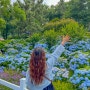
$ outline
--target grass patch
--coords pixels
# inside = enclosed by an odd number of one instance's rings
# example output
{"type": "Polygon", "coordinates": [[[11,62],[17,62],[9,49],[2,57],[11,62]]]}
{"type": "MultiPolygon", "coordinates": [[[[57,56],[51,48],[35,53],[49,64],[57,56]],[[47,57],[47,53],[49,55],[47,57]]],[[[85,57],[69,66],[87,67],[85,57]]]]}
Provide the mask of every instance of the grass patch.
{"type": "Polygon", "coordinates": [[[11,89],[5,86],[0,84],[0,90],[14,90],[12,89],[11,89]]]}

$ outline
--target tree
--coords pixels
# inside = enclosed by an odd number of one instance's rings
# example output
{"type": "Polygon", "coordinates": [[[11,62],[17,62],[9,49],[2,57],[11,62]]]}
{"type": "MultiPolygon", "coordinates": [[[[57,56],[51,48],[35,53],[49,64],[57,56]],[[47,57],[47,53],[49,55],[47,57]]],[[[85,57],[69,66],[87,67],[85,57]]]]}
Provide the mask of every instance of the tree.
{"type": "Polygon", "coordinates": [[[64,0],[60,0],[56,6],[56,10],[54,10],[58,12],[57,13],[58,18],[62,18],[64,16],[65,8],[65,4],[64,0]]]}
{"type": "Polygon", "coordinates": [[[10,35],[12,31],[13,32],[15,30],[17,25],[19,21],[25,19],[25,14],[23,10],[20,10],[22,9],[17,6],[15,6],[11,5],[11,4],[10,0],[1,0],[0,3],[0,16],[6,23],[6,27],[2,32],[4,33],[2,35],[4,39],[7,39],[8,35],[10,35]]]}
{"type": "Polygon", "coordinates": [[[0,31],[2,36],[4,31],[4,30],[6,27],[6,23],[4,19],[0,18],[0,31]]]}
{"type": "Polygon", "coordinates": [[[69,14],[69,18],[70,17],[74,19],[80,23],[84,24],[86,27],[90,21],[90,0],[71,0],[69,3],[70,10],[69,14]]]}
{"type": "MultiPolygon", "coordinates": [[[[16,27],[16,30],[15,30],[11,32],[16,33],[16,37],[17,35],[19,39],[20,38],[22,34],[23,30],[24,26],[23,28],[24,24],[23,24],[26,20],[26,14],[24,10],[19,6],[18,2],[15,2],[13,5],[13,11],[14,19],[11,21],[16,21],[14,25],[12,26],[16,27]],[[15,26],[15,24],[16,24],[16,25],[15,26]]],[[[12,24],[13,24],[13,23],[12,22],[12,24]]]]}
{"type": "Polygon", "coordinates": [[[57,5],[53,6],[52,4],[51,8],[50,6],[47,13],[47,17],[49,18],[49,21],[55,18],[61,18],[59,19],[64,18],[65,18],[65,14],[67,10],[67,2],[64,1],[66,0],[60,0],[57,5]]]}
{"type": "Polygon", "coordinates": [[[27,33],[27,37],[29,35],[33,35],[31,34],[39,32],[43,30],[43,24],[48,20],[45,19],[45,15],[46,9],[45,5],[41,4],[43,3],[43,0],[24,0],[24,3],[20,2],[20,0],[17,0],[19,4],[20,7],[25,11],[26,15],[26,21],[24,23],[24,31],[23,29],[25,36],[27,33]]]}
{"type": "Polygon", "coordinates": [[[11,4],[10,6],[10,0],[1,0],[0,3],[0,16],[6,23],[6,28],[1,31],[1,33],[4,39],[5,38],[6,40],[8,33],[8,23],[10,16],[10,8],[11,4]]]}

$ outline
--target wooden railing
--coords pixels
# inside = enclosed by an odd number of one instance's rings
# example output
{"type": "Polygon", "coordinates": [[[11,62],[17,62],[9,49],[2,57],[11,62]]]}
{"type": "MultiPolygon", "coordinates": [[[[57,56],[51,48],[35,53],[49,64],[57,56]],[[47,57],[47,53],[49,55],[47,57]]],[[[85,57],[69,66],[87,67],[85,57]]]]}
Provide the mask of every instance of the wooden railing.
{"type": "Polygon", "coordinates": [[[21,78],[20,81],[20,86],[13,84],[2,79],[0,79],[0,84],[1,84],[10,88],[14,90],[29,90],[27,89],[26,88],[26,82],[25,84],[26,79],[25,78],[21,78]]]}

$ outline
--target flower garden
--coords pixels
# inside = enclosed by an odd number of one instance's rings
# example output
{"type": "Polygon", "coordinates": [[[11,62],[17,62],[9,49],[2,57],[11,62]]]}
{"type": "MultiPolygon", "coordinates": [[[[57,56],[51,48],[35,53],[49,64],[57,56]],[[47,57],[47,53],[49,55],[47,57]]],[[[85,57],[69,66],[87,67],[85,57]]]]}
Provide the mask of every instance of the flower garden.
{"type": "MultiPolygon", "coordinates": [[[[55,82],[53,83],[58,82],[58,83],[62,82],[66,82],[70,84],[74,87],[80,89],[88,90],[88,89],[90,86],[90,39],[86,39],[88,40],[83,41],[85,40],[78,41],[77,43],[73,44],[70,42],[65,45],[66,50],[65,51],[62,55],[58,60],[58,61],[53,69],[54,78],[55,82]],[[56,80],[60,80],[60,82],[58,81],[56,80]]],[[[25,77],[25,73],[28,67],[28,63],[30,58],[30,53],[32,52],[32,48],[33,46],[28,42],[23,41],[19,40],[13,40],[7,44],[5,44],[5,51],[7,51],[3,54],[0,54],[0,78],[7,80],[18,85],[19,83],[19,79],[23,77],[25,77]],[[25,43],[23,45],[22,42],[23,42],[25,43]],[[14,70],[16,71],[12,71],[12,69],[14,70]],[[9,72],[8,70],[9,68],[9,72]],[[18,73],[19,71],[19,75],[18,73]]],[[[47,59],[51,53],[50,52],[54,51],[54,50],[57,45],[50,48],[52,49],[48,50],[47,48],[47,44],[43,44],[37,43],[36,42],[35,47],[39,46],[44,48],[47,53],[46,54],[47,59]]],[[[55,89],[58,90],[63,90],[61,89],[55,89]]],[[[71,89],[73,90],[73,88],[71,89]]]]}
{"type": "MultiPolygon", "coordinates": [[[[58,37],[60,33],[55,32],[54,30],[49,30],[51,31],[46,31],[41,39],[41,36],[43,35],[38,34],[34,34],[32,37],[25,39],[16,39],[6,40],[0,41],[0,50],[2,50],[0,53],[0,78],[15,84],[19,85],[20,81],[19,83],[20,78],[25,77],[29,62],[30,58],[30,54],[35,47],[40,47],[44,48],[44,49],[46,53],[46,57],[47,59],[50,55],[60,43],[61,41],[61,37],[56,38],[58,37]]],[[[63,52],[61,56],[55,64],[55,66],[52,71],[54,76],[54,80],[53,83],[56,90],[90,90],[90,33],[89,33],[85,35],[84,38],[79,37],[77,41],[77,39],[73,39],[72,41],[65,44],[65,46],[66,50],[63,52]]],[[[79,33],[77,32],[72,35],[72,28],[71,31],[68,31],[68,34],[70,34],[71,37],[74,36],[73,38],[78,38],[74,35],[77,34],[79,35],[79,33]]],[[[1,85],[0,84],[0,89],[7,90],[12,90],[8,88],[1,85]]],[[[66,29],[70,28],[69,24],[67,27],[66,25],[66,29]]],[[[67,32],[64,31],[64,33],[67,33],[67,32]]],[[[65,30],[64,28],[63,30],[65,30]]],[[[80,34],[81,36],[81,33],[80,34]]]]}

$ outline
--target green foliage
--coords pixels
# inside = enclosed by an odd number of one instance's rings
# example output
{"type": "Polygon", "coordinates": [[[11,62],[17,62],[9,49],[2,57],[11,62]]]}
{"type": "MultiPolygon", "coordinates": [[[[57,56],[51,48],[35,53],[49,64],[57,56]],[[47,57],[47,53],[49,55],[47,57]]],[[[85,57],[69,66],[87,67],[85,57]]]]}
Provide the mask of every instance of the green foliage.
{"type": "Polygon", "coordinates": [[[30,37],[25,40],[28,42],[29,42],[34,46],[36,42],[37,42],[41,39],[41,35],[38,33],[33,34],[31,37],[30,37]]]}
{"type": "Polygon", "coordinates": [[[0,29],[4,29],[6,27],[6,23],[4,19],[0,18],[0,29]]]}
{"type": "Polygon", "coordinates": [[[69,17],[71,17],[80,23],[82,23],[84,25],[88,25],[90,21],[90,0],[70,0],[69,4],[68,2],[69,11],[68,9],[69,13],[69,17]]]}
{"type": "Polygon", "coordinates": [[[59,31],[63,28],[61,27],[64,27],[68,24],[74,21],[73,19],[68,19],[70,18],[66,19],[59,19],[59,21],[56,17],[56,19],[54,19],[46,24],[44,27],[44,30],[49,30],[54,29],[55,31],[59,31]]]}
{"type": "Polygon", "coordinates": [[[86,35],[87,38],[90,38],[90,32],[87,32],[86,35]]]}
{"type": "Polygon", "coordinates": [[[57,19],[55,20],[55,19],[45,25],[44,28],[44,30],[49,30],[53,29],[61,35],[64,36],[62,35],[67,35],[68,34],[70,36],[72,41],[75,41],[76,39],[76,41],[81,39],[84,38],[85,34],[86,36],[86,31],[87,31],[84,27],[84,26],[79,24],[79,23],[72,19],[63,19],[59,20],[57,19]],[[56,20],[57,20],[57,21],[56,22],[56,20]]]}
{"type": "Polygon", "coordinates": [[[53,5],[50,7],[44,4],[43,3],[44,0],[24,0],[23,3],[19,0],[18,0],[12,4],[11,5],[11,0],[0,0],[0,32],[1,36],[5,39],[7,39],[9,35],[11,39],[12,38],[26,38],[34,33],[41,32],[43,31],[43,26],[44,28],[44,30],[50,30],[54,29],[55,31],[59,31],[65,26],[72,21],[72,20],[73,19],[82,24],[88,28],[89,30],[90,24],[90,1],[88,0],[84,1],[86,0],[69,0],[69,2],[63,2],[66,0],[60,0],[57,5],[53,6],[53,5]],[[66,19],[67,18],[72,18],[72,19],[66,19]],[[61,19],[64,18],[66,18],[65,19],[61,19]],[[49,23],[47,22],[50,21],[49,23]]]}
{"type": "Polygon", "coordinates": [[[23,11],[20,7],[19,9],[19,6],[14,6],[14,15],[18,20],[25,21],[26,19],[26,15],[24,11],[24,9],[23,11]]]}
{"type": "Polygon", "coordinates": [[[3,67],[9,68],[9,64],[11,64],[11,61],[4,61],[6,62],[2,62],[1,61],[0,66],[5,66],[3,67]]]}
{"type": "MultiPolygon", "coordinates": [[[[23,35],[24,37],[27,36],[26,39],[29,35],[33,35],[35,33],[41,32],[43,29],[43,25],[47,20],[45,17],[46,10],[46,6],[42,4],[43,2],[43,0],[24,0],[23,3],[19,0],[15,3],[18,3],[21,10],[20,11],[20,12],[18,12],[17,8],[15,11],[19,13],[17,14],[15,15],[18,16],[21,11],[22,10],[24,10],[25,11],[26,19],[24,22],[20,21],[17,26],[18,36],[20,36],[22,39],[23,35]]],[[[22,17],[22,13],[20,14],[21,16],[19,17],[22,17]]],[[[16,7],[17,4],[13,5],[16,7]]]]}
{"type": "Polygon", "coordinates": [[[12,5],[10,1],[12,0],[1,0],[0,3],[1,7],[0,8],[0,18],[4,18],[3,19],[3,23],[1,22],[2,20],[0,19],[0,25],[1,23],[0,28],[3,27],[1,32],[1,36],[5,39],[7,39],[9,34],[10,35],[13,37],[18,33],[19,36],[19,32],[21,35],[20,30],[22,29],[17,27],[23,27],[19,25],[21,24],[18,23],[22,22],[21,23],[26,20],[26,15],[24,10],[22,8],[21,10],[21,6],[20,8],[18,4],[13,5],[15,4],[12,5]]]}
{"type": "Polygon", "coordinates": [[[75,22],[73,19],[72,22],[71,22],[63,27],[62,28],[60,33],[62,34],[60,35],[69,35],[70,36],[72,41],[82,40],[80,39],[84,38],[85,34],[86,36],[86,31],[88,31],[84,28],[85,27],[79,24],[77,23],[79,22],[75,22]]]}
{"type": "Polygon", "coordinates": [[[5,45],[4,43],[0,41],[0,49],[2,49],[6,46],[5,45]]]}
{"type": "Polygon", "coordinates": [[[0,84],[0,89],[3,90],[13,90],[5,86],[0,84]]]}
{"type": "Polygon", "coordinates": [[[71,77],[74,73],[72,70],[69,70],[69,77],[71,77]]]}
{"type": "Polygon", "coordinates": [[[5,41],[0,41],[0,49],[4,49],[5,51],[6,47],[5,45],[7,44],[12,40],[3,40],[5,41]]]}
{"type": "Polygon", "coordinates": [[[6,41],[0,41],[0,49],[6,49],[6,46],[5,48],[6,41]]]}
{"type": "Polygon", "coordinates": [[[10,0],[0,0],[0,17],[4,17],[3,18],[8,20],[9,17],[10,19],[10,10],[9,12],[10,8],[10,0]]]}
{"type": "Polygon", "coordinates": [[[59,18],[55,18],[50,21],[51,22],[56,22],[61,20],[59,18]]]}
{"type": "Polygon", "coordinates": [[[43,36],[45,40],[48,45],[48,49],[49,48],[54,45],[56,44],[57,39],[58,35],[57,32],[56,32],[53,30],[48,30],[50,31],[45,31],[43,36]]]}
{"type": "Polygon", "coordinates": [[[55,90],[76,90],[76,87],[72,84],[68,82],[61,81],[57,80],[58,81],[54,81],[53,84],[55,88],[55,90]]]}
{"type": "Polygon", "coordinates": [[[49,21],[55,18],[62,18],[63,17],[65,12],[67,8],[66,7],[66,2],[63,2],[66,0],[59,0],[58,4],[55,6],[52,5],[52,6],[48,8],[48,11],[46,15],[49,19],[49,21]]]}
{"type": "Polygon", "coordinates": [[[15,27],[17,25],[18,21],[17,19],[14,19],[12,20],[8,23],[12,26],[10,27],[15,27]]]}
{"type": "Polygon", "coordinates": [[[84,68],[80,68],[80,70],[90,70],[90,66],[85,66],[84,68]]]}

